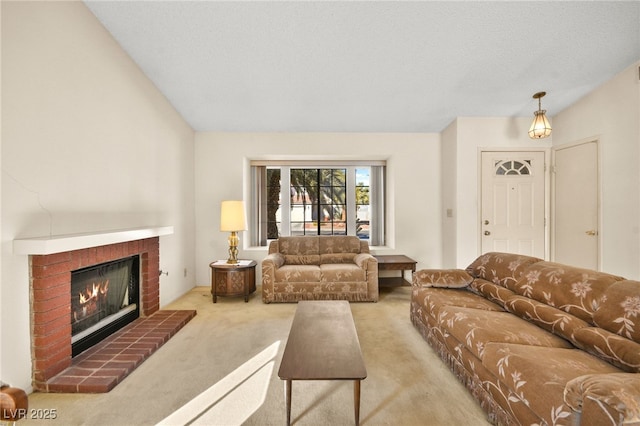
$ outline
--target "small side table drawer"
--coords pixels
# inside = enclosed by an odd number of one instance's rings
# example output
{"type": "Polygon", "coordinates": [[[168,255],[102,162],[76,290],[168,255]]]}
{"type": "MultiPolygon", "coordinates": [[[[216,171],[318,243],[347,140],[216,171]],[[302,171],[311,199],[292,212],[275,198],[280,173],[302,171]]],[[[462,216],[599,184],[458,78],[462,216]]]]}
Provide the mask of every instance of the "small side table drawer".
{"type": "Polygon", "coordinates": [[[217,261],[210,263],[211,273],[211,290],[213,303],[217,303],[217,296],[244,296],[245,302],[248,302],[249,293],[250,294],[256,291],[255,278],[255,273],[256,261],[242,261],[238,264],[228,264],[217,261]]]}

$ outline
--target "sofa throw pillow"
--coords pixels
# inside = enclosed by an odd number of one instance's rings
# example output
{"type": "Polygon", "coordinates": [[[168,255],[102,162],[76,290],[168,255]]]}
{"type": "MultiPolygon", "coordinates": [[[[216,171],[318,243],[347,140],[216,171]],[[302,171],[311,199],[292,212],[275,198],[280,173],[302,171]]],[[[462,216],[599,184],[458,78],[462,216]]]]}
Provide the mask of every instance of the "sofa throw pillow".
{"type": "Polygon", "coordinates": [[[473,281],[473,277],[463,270],[459,269],[423,269],[418,271],[414,274],[413,281],[416,286],[426,287],[457,288],[461,288],[466,287],[473,281]]]}

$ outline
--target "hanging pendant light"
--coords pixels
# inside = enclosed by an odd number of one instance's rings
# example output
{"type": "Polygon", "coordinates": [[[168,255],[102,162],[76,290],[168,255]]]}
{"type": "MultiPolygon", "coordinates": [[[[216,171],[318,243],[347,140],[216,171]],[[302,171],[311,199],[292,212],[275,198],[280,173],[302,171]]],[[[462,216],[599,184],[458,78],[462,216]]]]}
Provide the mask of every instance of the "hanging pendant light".
{"type": "Polygon", "coordinates": [[[534,119],[528,132],[530,138],[535,139],[541,139],[547,137],[551,134],[552,129],[546,116],[546,111],[541,109],[541,103],[540,99],[546,95],[546,92],[539,92],[535,94],[534,93],[533,98],[538,100],[539,105],[538,110],[534,112],[534,119]]]}

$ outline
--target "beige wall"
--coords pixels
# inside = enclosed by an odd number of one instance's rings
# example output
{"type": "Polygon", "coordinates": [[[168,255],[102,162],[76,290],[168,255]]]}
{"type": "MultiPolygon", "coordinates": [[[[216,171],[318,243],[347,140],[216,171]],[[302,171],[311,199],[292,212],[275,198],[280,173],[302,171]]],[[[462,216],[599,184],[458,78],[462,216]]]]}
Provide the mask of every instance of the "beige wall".
{"type": "MultiPolygon", "coordinates": [[[[208,264],[213,260],[227,257],[227,234],[219,232],[219,217],[220,201],[227,199],[249,199],[248,161],[252,159],[283,158],[312,159],[316,158],[357,159],[387,159],[387,212],[388,224],[387,233],[388,247],[374,249],[375,254],[405,254],[420,261],[418,267],[435,267],[441,265],[440,150],[440,140],[438,134],[421,134],[305,133],[269,133],[265,134],[229,133],[197,133],[196,138],[196,221],[197,284],[208,285],[210,277],[208,264]]],[[[240,257],[262,260],[267,249],[248,249],[245,245],[246,237],[241,235],[240,257]]]]}
{"type": "Polygon", "coordinates": [[[601,224],[600,228],[601,246],[600,263],[603,271],[624,276],[633,279],[640,279],[640,80],[638,76],[638,69],[640,62],[637,62],[570,107],[554,116],[553,143],[555,147],[576,142],[598,139],[600,148],[601,195],[601,224]]]}
{"type": "Polygon", "coordinates": [[[445,195],[448,203],[442,207],[453,209],[453,218],[446,218],[447,223],[443,230],[443,241],[446,241],[445,252],[447,256],[444,263],[449,267],[467,267],[480,253],[480,244],[479,189],[480,176],[479,159],[481,150],[548,150],[551,144],[551,139],[532,141],[527,134],[532,118],[475,118],[459,117],[443,132],[448,146],[442,150],[449,153],[443,157],[443,169],[448,170],[444,176],[452,182],[445,182],[448,191],[454,192],[456,196],[445,195]]]}
{"type": "Polygon", "coordinates": [[[160,298],[163,305],[183,294],[194,285],[194,254],[193,131],[184,121],[81,2],[3,2],[2,7],[2,278],[0,286],[1,331],[0,380],[28,390],[31,383],[28,256],[12,254],[12,242],[15,238],[86,232],[154,225],[173,225],[176,233],[160,238],[160,265],[170,275],[161,277],[160,298]]]}
{"type": "Polygon", "coordinates": [[[454,120],[441,134],[441,165],[442,170],[441,177],[442,209],[441,213],[442,221],[442,252],[443,262],[442,267],[447,268],[457,268],[457,224],[459,217],[464,217],[464,212],[459,212],[458,207],[457,168],[456,164],[457,152],[457,124],[454,120]],[[449,210],[450,214],[446,214],[449,210]]]}

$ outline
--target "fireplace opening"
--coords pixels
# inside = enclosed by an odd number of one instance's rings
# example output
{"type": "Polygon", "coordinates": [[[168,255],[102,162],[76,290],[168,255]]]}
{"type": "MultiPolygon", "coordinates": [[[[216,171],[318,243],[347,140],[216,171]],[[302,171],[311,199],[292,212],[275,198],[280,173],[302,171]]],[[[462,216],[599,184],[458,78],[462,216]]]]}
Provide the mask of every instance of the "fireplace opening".
{"type": "Polygon", "coordinates": [[[71,296],[72,358],[94,345],[139,317],[140,307],[139,287],[140,279],[140,266],[138,255],[72,271],[71,276],[71,296]]]}

